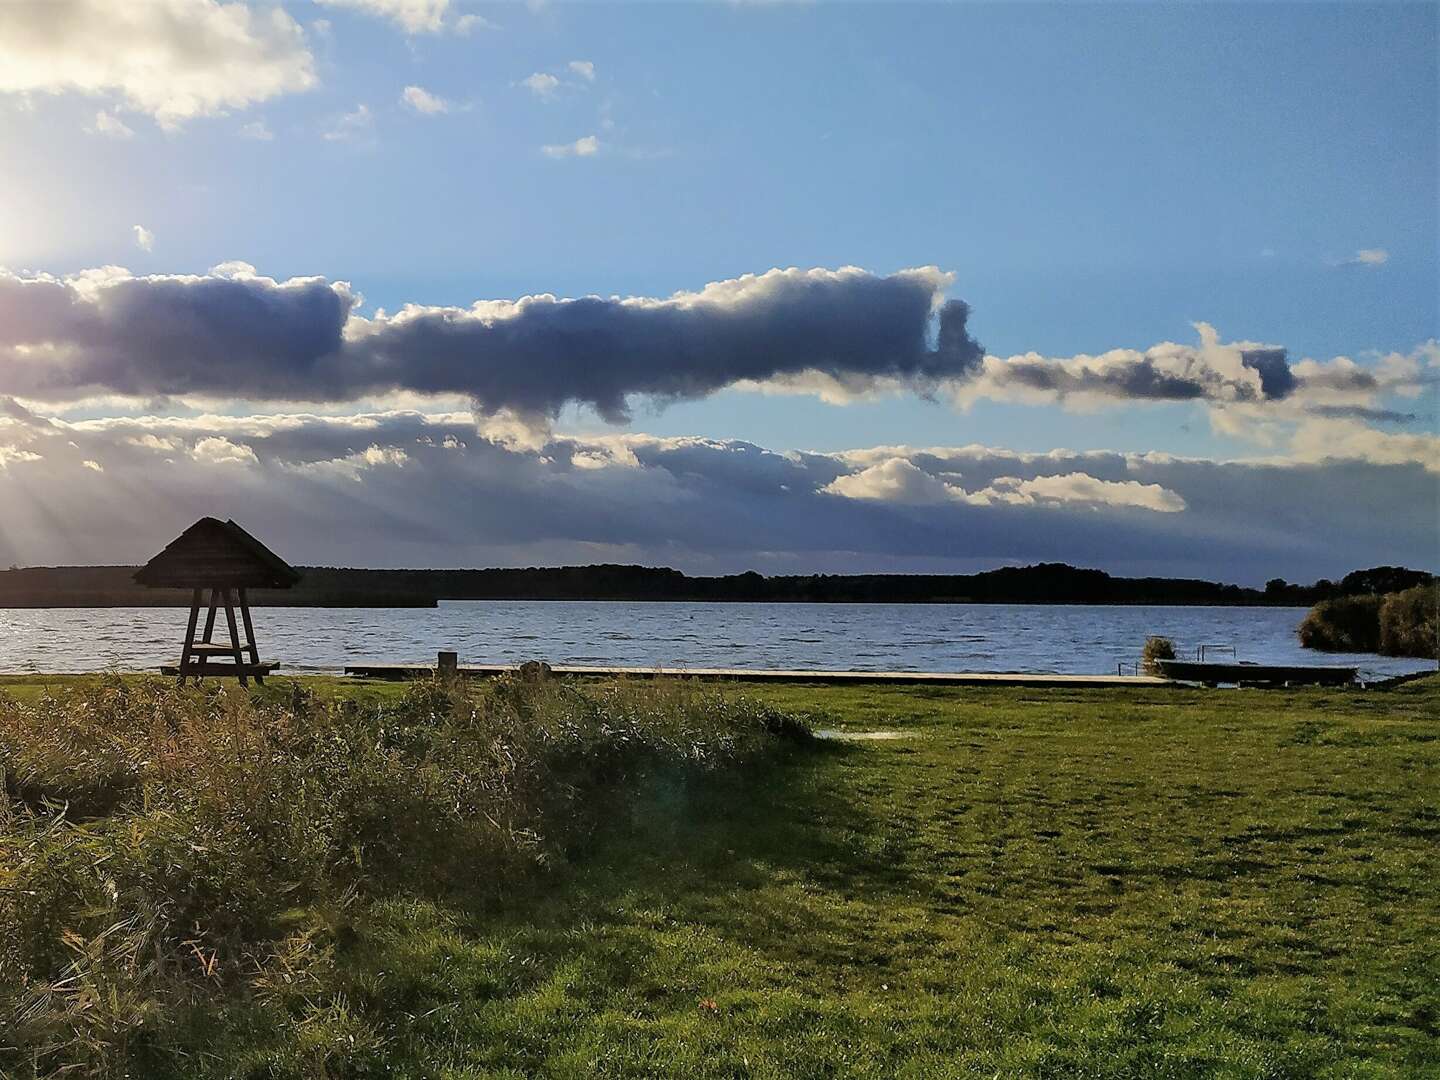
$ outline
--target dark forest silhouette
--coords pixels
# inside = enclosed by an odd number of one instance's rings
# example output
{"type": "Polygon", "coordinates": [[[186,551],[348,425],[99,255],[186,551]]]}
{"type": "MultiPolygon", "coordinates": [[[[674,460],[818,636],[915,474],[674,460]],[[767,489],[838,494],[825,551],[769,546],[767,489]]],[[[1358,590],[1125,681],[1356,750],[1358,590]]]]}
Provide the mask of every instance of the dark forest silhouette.
{"type": "MultiPolygon", "coordinates": [[[[291,591],[255,589],[250,601],[257,606],[432,606],[441,599],[950,603],[1145,604],[1261,606],[1306,606],[1331,597],[1392,592],[1433,580],[1429,573],[1397,567],[1378,567],[1347,574],[1343,579],[1298,586],[1276,578],[1260,589],[1193,579],[1113,576],[1103,571],[1050,563],[964,575],[915,575],[893,574],[764,576],[753,572],[696,578],[673,569],[611,564],[554,568],[389,570],[301,567],[302,579],[291,591]]],[[[0,607],[187,606],[192,598],[187,590],[144,589],[133,582],[134,566],[30,567],[0,572],[0,607]]]]}

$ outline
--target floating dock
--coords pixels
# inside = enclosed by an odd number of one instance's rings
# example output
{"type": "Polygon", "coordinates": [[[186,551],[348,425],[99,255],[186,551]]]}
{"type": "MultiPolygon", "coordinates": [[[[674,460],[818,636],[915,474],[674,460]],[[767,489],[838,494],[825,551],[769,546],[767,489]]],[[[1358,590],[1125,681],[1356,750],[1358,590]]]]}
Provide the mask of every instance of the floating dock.
{"type": "MultiPolygon", "coordinates": [[[[798,670],[759,670],[736,668],[655,668],[604,666],[551,665],[548,673],[558,676],[613,678],[675,677],[738,681],[796,683],[986,686],[1066,687],[1070,688],[1167,687],[1175,685],[1171,680],[1154,676],[1041,674],[1027,673],[798,670]]],[[[396,681],[434,676],[437,670],[435,666],[379,664],[346,665],[345,675],[360,678],[396,681]]],[[[456,665],[453,669],[458,676],[489,677],[518,673],[519,668],[511,665],[456,665]]]]}
{"type": "Polygon", "coordinates": [[[1165,676],[1177,681],[1213,686],[1224,684],[1264,687],[1293,686],[1348,686],[1356,683],[1359,669],[1353,666],[1265,665],[1241,661],[1228,663],[1160,659],[1155,662],[1165,676]]]}

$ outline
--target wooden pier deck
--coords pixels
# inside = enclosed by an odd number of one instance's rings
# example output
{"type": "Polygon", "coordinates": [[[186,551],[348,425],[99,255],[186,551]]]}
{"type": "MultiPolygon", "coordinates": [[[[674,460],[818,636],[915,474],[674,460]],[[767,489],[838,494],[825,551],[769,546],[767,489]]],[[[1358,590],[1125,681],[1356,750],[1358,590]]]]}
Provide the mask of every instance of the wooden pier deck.
{"type": "MultiPolygon", "coordinates": [[[[865,671],[841,670],[761,670],[737,668],[655,668],[608,666],[552,665],[549,672],[561,676],[600,677],[676,677],[744,681],[856,684],[1061,687],[1070,688],[1165,687],[1177,685],[1170,680],[1152,676],[1044,674],[1022,673],[865,671]]],[[[433,676],[436,670],[434,666],[382,664],[347,665],[344,670],[346,676],[385,680],[401,680],[433,676]]],[[[518,671],[514,665],[458,665],[456,674],[469,677],[492,677],[518,671]]]]}

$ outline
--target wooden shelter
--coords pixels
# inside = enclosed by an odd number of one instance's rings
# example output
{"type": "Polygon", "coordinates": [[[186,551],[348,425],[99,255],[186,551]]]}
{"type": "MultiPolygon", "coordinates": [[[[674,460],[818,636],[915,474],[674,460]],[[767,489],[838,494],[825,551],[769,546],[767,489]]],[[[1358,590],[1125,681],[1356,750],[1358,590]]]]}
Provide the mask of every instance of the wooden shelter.
{"type": "Polygon", "coordinates": [[[162,668],[162,674],[177,674],[182,685],[190,674],[198,679],[208,675],[235,677],[245,686],[252,675],[259,684],[279,663],[260,660],[247,595],[251,588],[287,589],[301,578],[292,568],[232,520],[223,522],[206,516],[193,524],[134,575],[135,582],[148,587],[189,588],[192,592],[188,626],[178,666],[162,668]],[[230,636],[228,642],[213,641],[217,614],[223,608],[230,636]],[[202,636],[197,640],[196,631],[205,590],[209,591],[208,610],[202,636]],[[237,604],[243,624],[244,640],[239,633],[236,617],[237,604]],[[216,658],[230,662],[213,663],[216,658]]]}

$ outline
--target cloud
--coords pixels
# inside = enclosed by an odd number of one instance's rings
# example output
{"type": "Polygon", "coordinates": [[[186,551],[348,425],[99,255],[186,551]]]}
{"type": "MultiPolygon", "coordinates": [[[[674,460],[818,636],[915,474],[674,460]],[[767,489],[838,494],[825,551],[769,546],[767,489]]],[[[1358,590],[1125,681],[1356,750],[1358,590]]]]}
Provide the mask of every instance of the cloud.
{"type": "Polygon", "coordinates": [[[589,82],[593,82],[596,76],[595,66],[593,62],[584,60],[571,60],[567,66],[568,70],[589,82]]]}
{"type": "MultiPolygon", "coordinates": [[[[1314,409],[1341,404],[1373,408],[1376,396],[1392,393],[1412,397],[1436,377],[1423,370],[1426,345],[1410,357],[1391,355],[1375,365],[1361,366],[1345,356],[1323,361],[1307,359],[1291,364],[1286,348],[1252,342],[1222,342],[1212,325],[1196,323],[1200,341],[1196,346],[1165,342],[1144,350],[1116,349],[1096,356],[1048,357],[1033,353],[1005,357],[987,356],[972,375],[945,383],[939,391],[962,409],[982,399],[1038,404],[1057,403],[1086,408],[1141,402],[1200,402],[1217,409],[1254,404],[1265,405],[1273,416],[1297,416],[1314,409]]],[[[844,399],[847,387],[825,387],[832,397],[844,399]]]]}
{"type": "Polygon", "coordinates": [[[541,147],[542,153],[552,158],[581,157],[593,156],[599,152],[600,144],[597,136],[589,135],[578,139],[572,143],[545,145],[541,147]]]}
{"type": "MultiPolygon", "coordinates": [[[[0,3],[0,93],[71,93],[119,99],[127,108],[150,115],[163,127],[173,129],[189,119],[240,109],[285,94],[307,90],[316,83],[312,58],[300,27],[279,5],[213,0],[47,0],[39,2],[0,3]]],[[[123,125],[102,110],[94,130],[122,135],[123,125]]]]}
{"type": "Polygon", "coordinates": [[[1082,471],[1057,475],[1048,475],[1025,479],[1017,477],[999,477],[984,489],[967,495],[967,501],[989,504],[994,503],[1017,505],[1078,505],[1090,508],[1133,508],[1162,513],[1176,513],[1186,509],[1185,500],[1176,493],[1157,484],[1143,484],[1134,480],[1118,481],[1101,480],[1082,471]]]}
{"type": "Polygon", "coordinates": [[[1282,447],[1303,419],[1409,422],[1389,399],[1414,397],[1440,382],[1440,347],[1432,343],[1362,364],[1345,357],[1291,363],[1283,347],[1222,341],[1213,329],[1200,323],[1200,343],[1061,358],[988,356],[970,334],[968,306],[945,295],[953,276],[931,266],[880,276],[858,268],[770,270],[663,297],[557,297],[547,294],[445,307],[415,303],[363,317],[348,283],[306,277],[277,282],[240,263],[217,266],[209,274],[137,276],[109,266],[63,278],[0,272],[0,393],[51,403],[105,395],[288,402],[348,402],[389,394],[457,395],[488,416],[506,412],[529,426],[572,405],[588,406],[610,421],[626,421],[633,397],[658,402],[699,398],[728,387],[811,394],[836,403],[900,392],[943,398],[963,407],[980,398],[1063,405],[1192,400],[1206,405],[1217,431],[1282,447]]]}
{"type": "Polygon", "coordinates": [[[234,443],[224,437],[213,436],[197,440],[191,451],[191,457],[196,461],[212,465],[244,465],[257,464],[258,460],[254,451],[247,445],[234,443]]]}
{"type": "Polygon", "coordinates": [[[876,447],[829,453],[778,450],[740,441],[642,435],[552,436],[532,446],[509,442],[467,413],[432,414],[395,411],[332,417],[290,413],[25,422],[0,418],[0,503],[8,510],[0,539],[0,562],[121,562],[146,558],[198,515],[215,512],[217,490],[244,510],[241,520],[292,561],[336,565],[478,565],[618,561],[676,565],[692,570],[866,571],[884,569],[973,570],[1013,561],[1067,561],[1131,573],[1153,572],[1257,582],[1277,575],[1304,581],[1378,563],[1434,565],[1434,476],[1413,463],[1380,464],[1361,460],[1228,462],[1104,451],[1023,453],[992,447],[876,447]],[[106,487],[77,485],[70,480],[88,459],[105,468],[106,487]],[[865,474],[871,493],[838,494],[836,479],[865,474]]]}
{"type": "Polygon", "coordinates": [[[557,298],[551,295],[478,301],[469,308],[406,306],[395,313],[361,317],[348,284],[307,277],[278,282],[238,262],[217,267],[208,274],[137,277],[113,267],[65,279],[0,273],[0,392],[45,401],[109,394],[301,401],[349,401],[394,391],[468,396],[486,414],[508,409],[525,416],[552,416],[569,403],[589,405],[610,419],[624,419],[630,397],[640,395],[663,400],[701,397],[734,383],[813,371],[835,378],[902,379],[919,388],[971,369],[982,352],[966,331],[966,305],[942,299],[951,277],[931,266],[880,277],[857,268],[771,271],[718,282],[665,298],[557,298]],[[938,312],[936,343],[928,340],[938,312]]]}
{"type": "Polygon", "coordinates": [[[462,16],[452,22],[447,19],[451,0],[315,0],[322,5],[349,10],[393,21],[408,34],[439,33],[450,27],[462,33],[467,33],[481,25],[473,20],[480,17],[462,16]]]}
{"type": "Polygon", "coordinates": [[[418,86],[406,86],[401,95],[401,102],[417,113],[424,115],[433,115],[447,112],[450,107],[448,102],[444,98],[433,94],[418,86]]]}
{"type": "Polygon", "coordinates": [[[116,139],[128,139],[133,137],[134,131],[120,119],[106,110],[99,110],[96,115],[93,127],[85,129],[90,133],[116,139]]]}
{"type": "Polygon", "coordinates": [[[520,81],[520,85],[530,90],[534,95],[542,100],[551,100],[560,85],[560,80],[553,75],[541,72],[535,72],[520,81]]]}
{"type": "Polygon", "coordinates": [[[856,472],[839,476],[820,490],[848,498],[863,499],[912,505],[922,505],[940,503],[965,496],[962,490],[922,470],[904,458],[894,457],[856,472]]]}
{"type": "Polygon", "coordinates": [[[138,224],[132,226],[136,245],[142,250],[148,252],[153,251],[154,235],[152,231],[138,224]]]}
{"type": "Polygon", "coordinates": [[[478,14],[470,13],[458,17],[453,24],[457,34],[467,35],[477,30],[494,30],[499,28],[494,22],[478,14]]]}
{"type": "Polygon", "coordinates": [[[326,141],[342,141],[368,143],[374,140],[374,117],[368,105],[361,103],[353,110],[340,116],[331,127],[321,134],[326,141]]]}
{"type": "Polygon", "coordinates": [[[281,283],[254,275],[251,269],[238,263],[207,275],[137,278],[115,267],[68,279],[0,275],[0,380],[22,395],[44,399],[96,392],[149,396],[190,392],[241,396],[274,380],[280,369],[290,369],[296,388],[317,376],[319,362],[341,350],[343,330],[354,301],[346,286],[308,278],[281,283]]]}
{"type": "Polygon", "coordinates": [[[959,481],[961,473],[928,473],[907,457],[896,456],[836,478],[820,490],[844,497],[907,505],[932,505],[955,501],[973,505],[1048,506],[1078,505],[1088,508],[1132,508],[1165,513],[1184,511],[1185,499],[1158,484],[1144,484],[1131,480],[1103,480],[1081,471],[1032,477],[1002,476],[975,490],[967,490],[959,481]]]}
{"type": "Polygon", "coordinates": [[[256,120],[243,125],[239,130],[241,137],[258,141],[271,141],[274,136],[264,120],[256,120]]]}
{"type": "Polygon", "coordinates": [[[1378,465],[1398,465],[1419,464],[1432,474],[1440,474],[1440,435],[1425,433],[1385,432],[1377,430],[1355,419],[1344,417],[1308,419],[1300,424],[1292,439],[1289,460],[1320,463],[1335,460],[1361,461],[1378,465]]]}
{"type": "Polygon", "coordinates": [[[1025,401],[1073,399],[1082,404],[1116,401],[1247,401],[1282,398],[1292,392],[1296,383],[1284,348],[1253,343],[1222,343],[1213,327],[1197,322],[1200,343],[1194,346],[1165,342],[1145,350],[1117,349],[1095,356],[1053,358],[1031,353],[1002,358],[988,355],[977,377],[952,388],[954,397],[961,403],[982,398],[1025,401]]]}
{"type": "Polygon", "coordinates": [[[0,444],[0,472],[6,471],[11,464],[37,462],[42,460],[42,456],[32,451],[21,449],[17,447],[0,444]]]}
{"type": "Polygon", "coordinates": [[[1333,261],[1332,265],[1343,267],[1356,267],[1377,268],[1386,264],[1389,259],[1388,250],[1377,248],[1359,250],[1349,257],[1333,261]]]}

